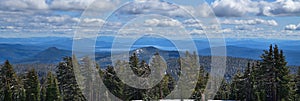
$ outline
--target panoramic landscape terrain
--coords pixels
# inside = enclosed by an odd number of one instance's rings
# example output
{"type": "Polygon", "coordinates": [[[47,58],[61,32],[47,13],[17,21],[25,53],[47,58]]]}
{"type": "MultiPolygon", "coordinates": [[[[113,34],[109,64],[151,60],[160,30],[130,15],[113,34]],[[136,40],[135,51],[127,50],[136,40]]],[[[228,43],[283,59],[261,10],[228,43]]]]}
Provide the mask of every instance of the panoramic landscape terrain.
{"type": "Polygon", "coordinates": [[[163,100],[174,99],[178,100],[187,99],[198,101],[216,100],[251,101],[300,101],[300,0],[191,0],[187,1],[177,0],[0,0],[0,101],[100,101],[163,100]]]}

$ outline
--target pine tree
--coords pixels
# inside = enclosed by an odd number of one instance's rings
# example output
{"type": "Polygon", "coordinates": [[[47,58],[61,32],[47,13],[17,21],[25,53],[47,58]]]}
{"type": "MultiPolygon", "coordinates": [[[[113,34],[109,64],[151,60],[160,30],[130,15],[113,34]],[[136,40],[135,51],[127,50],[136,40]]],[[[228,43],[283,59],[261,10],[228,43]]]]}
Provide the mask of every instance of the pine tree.
{"type": "Polygon", "coordinates": [[[147,64],[145,60],[142,60],[139,65],[138,72],[138,76],[144,77],[148,77],[151,71],[148,64],[147,64]]]}
{"type": "Polygon", "coordinates": [[[70,57],[66,57],[63,62],[59,63],[59,64],[57,68],[57,78],[59,83],[59,87],[61,91],[60,91],[62,95],[62,99],[66,101],[74,100],[79,101],[86,101],[86,99],[82,93],[81,90],[78,85],[76,80],[74,71],[73,67],[72,58],[70,57]]]}
{"type": "Polygon", "coordinates": [[[146,89],[148,90],[144,93],[143,98],[143,100],[155,100],[164,99],[167,95],[171,93],[171,92],[174,88],[175,81],[173,77],[171,75],[167,74],[163,77],[162,81],[155,86],[149,89],[146,89]]]}
{"type": "Polygon", "coordinates": [[[296,85],[295,83],[296,87],[296,96],[298,99],[296,100],[300,100],[300,67],[298,67],[298,69],[297,74],[295,79],[296,85]]]}
{"type": "Polygon", "coordinates": [[[197,85],[197,78],[199,73],[196,72],[200,70],[199,66],[200,68],[198,57],[196,53],[191,54],[187,51],[186,50],[185,57],[180,57],[179,61],[178,62],[180,66],[180,71],[178,73],[179,77],[180,75],[180,79],[177,83],[178,86],[180,86],[178,90],[179,92],[175,95],[169,96],[173,98],[186,99],[190,98],[192,94],[193,93],[195,88],[191,86],[186,86],[189,85],[197,85]],[[184,71],[186,72],[183,72],[184,71]]]}
{"type": "Polygon", "coordinates": [[[266,97],[265,93],[263,89],[264,89],[263,84],[263,80],[260,78],[263,78],[263,72],[261,67],[260,69],[261,65],[259,61],[258,61],[254,64],[252,64],[250,77],[252,80],[252,85],[253,89],[252,94],[254,96],[253,99],[259,101],[264,101],[266,97]]]}
{"type": "Polygon", "coordinates": [[[93,61],[88,58],[90,57],[84,57],[81,62],[80,67],[80,73],[78,74],[82,75],[83,79],[82,82],[83,80],[83,85],[81,85],[83,89],[83,93],[89,101],[93,100],[93,95],[95,91],[94,85],[95,73],[93,72],[93,68],[95,68],[95,66],[96,66],[94,62],[91,62],[93,61]]]}
{"type": "MultiPolygon", "coordinates": [[[[140,61],[136,53],[133,53],[133,55],[129,57],[129,67],[131,68],[135,75],[132,75],[132,76],[147,77],[150,72],[150,70],[148,64],[144,60],[140,62],[140,61]]],[[[143,96],[146,91],[147,90],[141,89],[130,87],[125,87],[125,93],[129,98],[126,99],[135,100],[139,100],[143,99],[144,96],[143,96]]],[[[137,81],[133,81],[131,82],[135,82],[137,81]]],[[[124,68],[126,68],[125,66],[124,68]]]]}
{"type": "Polygon", "coordinates": [[[244,100],[246,97],[246,92],[245,94],[246,89],[244,77],[239,70],[238,72],[234,77],[232,81],[231,87],[231,91],[230,96],[231,94],[230,98],[233,100],[244,100]]]}
{"type": "Polygon", "coordinates": [[[285,61],[285,57],[282,50],[279,50],[277,45],[276,44],[274,48],[271,44],[270,47],[268,51],[264,50],[264,54],[261,55],[262,60],[259,65],[258,68],[259,68],[256,72],[257,77],[256,80],[257,80],[256,91],[257,98],[261,99],[262,100],[270,100],[274,101],[285,100],[289,100],[290,93],[292,88],[289,84],[291,81],[291,77],[289,73],[289,68],[286,66],[287,62],[285,61]]]}
{"type": "Polygon", "coordinates": [[[255,66],[251,66],[250,62],[249,64],[248,62],[247,67],[244,74],[244,81],[245,95],[246,101],[251,101],[255,100],[254,89],[254,83],[255,85],[254,78],[253,74],[254,75],[253,73],[254,69],[253,67],[255,66]]]}
{"type": "Polygon", "coordinates": [[[50,72],[48,72],[47,76],[47,80],[45,86],[46,86],[45,89],[45,101],[60,101],[62,100],[61,97],[58,86],[58,83],[56,77],[54,77],[54,75],[50,72]]]}
{"type": "MultiPolygon", "coordinates": [[[[5,62],[1,69],[0,70],[0,75],[1,79],[0,84],[4,85],[2,87],[1,85],[1,92],[0,94],[5,94],[5,92],[11,92],[9,91],[5,91],[7,90],[11,90],[12,94],[12,100],[15,101],[21,101],[25,100],[24,93],[24,88],[23,88],[21,80],[19,79],[14,70],[12,65],[8,62],[10,61],[5,61],[5,62]],[[11,89],[4,89],[8,87],[11,89]],[[2,84],[6,84],[6,87],[5,85],[2,84]]],[[[3,100],[3,98],[0,99],[1,100],[3,100]]]]}
{"type": "Polygon", "coordinates": [[[202,66],[200,66],[199,76],[197,82],[197,86],[196,84],[195,90],[193,94],[192,99],[200,100],[202,99],[202,95],[204,91],[205,87],[206,83],[207,85],[208,77],[208,73],[205,73],[204,67],[202,66]]]}
{"type": "Polygon", "coordinates": [[[266,95],[266,100],[275,100],[275,98],[274,93],[276,88],[275,88],[273,84],[275,84],[275,72],[274,61],[273,57],[274,57],[273,47],[274,46],[270,45],[269,51],[267,51],[265,50],[261,57],[262,59],[261,66],[260,68],[262,69],[261,76],[263,77],[259,79],[263,80],[261,81],[264,92],[261,93],[267,94],[266,95]]]}
{"type": "Polygon", "coordinates": [[[139,68],[138,64],[139,66],[139,61],[138,57],[136,53],[132,53],[134,54],[129,58],[129,63],[130,67],[136,75],[141,76],[138,71],[138,66],[139,68]]]}
{"type": "Polygon", "coordinates": [[[4,88],[5,86],[4,93],[4,97],[3,101],[13,101],[11,87],[8,85],[10,85],[7,81],[7,84],[5,84],[4,88]]]}
{"type": "Polygon", "coordinates": [[[27,74],[24,85],[26,96],[26,101],[40,101],[40,85],[37,73],[36,73],[35,69],[31,69],[33,70],[30,70],[27,74]]]}
{"type": "Polygon", "coordinates": [[[219,100],[228,100],[230,96],[231,92],[230,94],[230,85],[226,80],[222,80],[221,87],[220,85],[219,89],[216,94],[214,98],[214,99],[219,100]]]}
{"type": "Polygon", "coordinates": [[[45,87],[46,83],[45,80],[46,82],[46,77],[42,77],[41,81],[40,84],[41,82],[41,87],[40,100],[42,101],[46,101],[46,85],[45,87]]]}

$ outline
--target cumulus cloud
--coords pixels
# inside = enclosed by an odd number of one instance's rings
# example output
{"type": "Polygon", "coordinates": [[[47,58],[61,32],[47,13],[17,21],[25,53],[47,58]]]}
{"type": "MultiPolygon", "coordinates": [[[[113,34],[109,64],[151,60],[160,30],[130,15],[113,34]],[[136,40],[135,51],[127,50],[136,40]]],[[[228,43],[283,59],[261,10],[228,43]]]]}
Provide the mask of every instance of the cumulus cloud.
{"type": "Polygon", "coordinates": [[[176,10],[179,10],[179,7],[175,5],[170,4],[165,2],[159,1],[161,0],[156,0],[142,1],[142,0],[140,1],[136,0],[136,1],[126,6],[121,9],[121,13],[126,14],[140,14],[145,13],[158,12],[162,12],[162,13],[170,15],[170,14],[174,14],[174,12],[181,12],[176,10]]]}
{"type": "Polygon", "coordinates": [[[296,15],[300,15],[300,1],[298,0],[278,0],[271,2],[269,2],[261,0],[216,0],[211,5],[216,15],[220,17],[239,17],[247,15],[254,15],[273,16],[285,16],[296,15]]]}
{"type": "Polygon", "coordinates": [[[94,1],[96,0],[53,0],[49,6],[49,8],[53,9],[64,10],[82,10],[86,8],[92,4],[93,3],[97,3],[93,5],[98,5],[92,8],[95,8],[93,9],[103,10],[107,10],[112,9],[116,7],[116,3],[118,2],[114,2],[110,0],[103,0],[95,2],[94,1]]]}
{"type": "Polygon", "coordinates": [[[270,12],[274,15],[299,15],[300,13],[300,1],[298,0],[277,0],[277,1],[272,4],[274,5],[270,5],[273,7],[270,7],[269,12],[270,12]]]}
{"type": "Polygon", "coordinates": [[[290,24],[286,26],[285,29],[286,30],[300,30],[300,24],[296,25],[292,24],[290,24]]]}
{"type": "Polygon", "coordinates": [[[227,19],[221,22],[223,24],[227,24],[242,25],[256,25],[261,24],[271,26],[278,26],[278,23],[274,20],[269,20],[259,19],[245,20],[229,20],[227,19]]]}
{"type": "Polygon", "coordinates": [[[216,15],[219,16],[223,17],[224,16],[232,16],[237,17],[242,16],[248,13],[257,13],[259,12],[259,8],[257,8],[257,4],[254,2],[250,0],[216,0],[216,1],[212,3],[212,7],[216,15]]]}
{"type": "Polygon", "coordinates": [[[185,26],[199,30],[203,30],[203,26],[204,28],[205,26],[204,27],[201,21],[199,20],[191,19],[187,19],[189,20],[184,20],[183,23],[185,26]]]}
{"type": "Polygon", "coordinates": [[[190,17],[190,15],[205,17],[213,15],[211,10],[209,6],[205,4],[203,4],[195,6],[185,6],[177,5],[159,0],[149,0],[145,1],[141,0],[135,0],[135,2],[129,4],[122,8],[119,13],[122,14],[136,15],[143,14],[158,14],[166,16],[179,17],[190,17]]]}
{"type": "Polygon", "coordinates": [[[93,3],[97,3],[93,5],[98,5],[94,7],[93,8],[95,9],[105,11],[105,10],[114,9],[116,6],[118,2],[116,1],[106,0],[102,0],[98,2],[93,2],[96,0],[0,0],[0,9],[3,10],[21,11],[28,10],[83,10],[89,6],[93,3]]]}
{"type": "Polygon", "coordinates": [[[48,8],[48,6],[45,1],[46,0],[0,0],[1,4],[0,2],[0,9],[7,10],[31,10],[46,9],[48,8]]]}
{"type": "Polygon", "coordinates": [[[146,26],[159,27],[176,27],[181,26],[181,23],[179,21],[172,19],[147,19],[149,20],[145,20],[145,24],[146,26]]]}

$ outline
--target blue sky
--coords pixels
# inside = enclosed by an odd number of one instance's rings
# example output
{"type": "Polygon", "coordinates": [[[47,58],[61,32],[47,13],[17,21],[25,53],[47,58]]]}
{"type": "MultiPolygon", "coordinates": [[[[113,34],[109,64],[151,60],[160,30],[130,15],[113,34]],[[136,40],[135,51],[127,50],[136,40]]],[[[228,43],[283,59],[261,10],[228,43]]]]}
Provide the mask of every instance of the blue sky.
{"type": "MultiPolygon", "coordinates": [[[[187,32],[183,33],[201,37],[205,36],[205,29],[213,27],[213,24],[220,24],[219,28],[215,28],[219,34],[223,34],[227,38],[260,38],[277,39],[300,40],[300,0],[206,0],[207,4],[203,1],[199,0],[165,0],[172,3],[167,3],[160,0],[132,0],[135,2],[126,7],[120,7],[130,0],[99,0],[95,3],[94,0],[10,0],[0,0],[0,37],[4,37],[8,38],[13,37],[44,37],[49,36],[72,37],[78,27],[79,22],[89,28],[95,27],[96,30],[97,24],[103,24],[106,22],[107,29],[114,30],[118,28],[123,28],[121,31],[124,36],[128,36],[141,33],[160,32],[161,34],[168,33],[167,35],[180,36],[182,32],[173,29],[186,28],[187,32]],[[82,17],[83,12],[86,12],[88,7],[96,9],[96,10],[100,15],[92,17],[82,17]],[[153,14],[153,12],[166,18],[155,16],[142,18],[129,22],[122,19],[127,19],[147,14],[153,14]],[[112,12],[115,14],[106,21],[112,12]],[[207,26],[211,20],[214,23],[210,26],[207,26]],[[98,6],[90,7],[91,4],[98,6]],[[185,11],[192,15],[190,17],[185,11]],[[195,19],[191,19],[194,15],[195,19]],[[217,20],[212,19],[217,18],[217,20]]],[[[109,35],[111,31],[107,31],[106,34],[109,35]]]]}

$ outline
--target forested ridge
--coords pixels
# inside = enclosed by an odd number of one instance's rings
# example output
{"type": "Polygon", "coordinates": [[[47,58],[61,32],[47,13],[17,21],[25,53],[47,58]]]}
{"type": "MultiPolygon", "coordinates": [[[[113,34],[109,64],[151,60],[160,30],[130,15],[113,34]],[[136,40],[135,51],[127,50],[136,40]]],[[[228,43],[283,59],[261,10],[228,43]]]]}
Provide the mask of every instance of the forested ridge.
{"type": "MultiPolygon", "coordinates": [[[[63,61],[57,64],[54,69],[52,68],[46,73],[42,74],[33,68],[29,69],[22,73],[16,73],[14,66],[7,61],[0,67],[0,101],[88,101],[86,100],[100,101],[113,100],[106,94],[102,94],[110,92],[122,100],[144,100],[163,99],[174,90],[177,81],[176,76],[186,76],[181,74],[179,69],[175,75],[166,73],[160,83],[150,89],[137,89],[123,83],[118,77],[113,66],[108,66],[104,69],[101,69],[101,67],[87,58],[83,58],[84,63],[80,63],[74,56],[63,58],[63,61]],[[103,80],[103,82],[109,91],[95,91],[93,87],[97,87],[98,82],[94,82],[89,75],[92,71],[90,67],[94,67],[98,70],[96,74],[100,76],[103,80]],[[77,72],[82,72],[80,77],[76,77],[77,72]],[[76,71],[76,67],[80,67],[80,71],[76,71]],[[108,96],[98,96],[101,94],[108,96]],[[96,64],[96,66],[92,66],[92,64],[96,64]]],[[[289,68],[285,59],[284,51],[280,50],[277,45],[270,45],[269,49],[263,51],[260,61],[247,61],[245,69],[239,68],[227,69],[227,71],[233,71],[231,75],[234,75],[230,80],[224,79],[214,99],[252,101],[300,101],[300,68],[296,74],[291,73],[289,68]]],[[[138,58],[137,54],[133,53],[128,62],[128,66],[138,77],[147,77],[152,71],[149,66],[161,66],[167,64],[163,64],[159,53],[154,54],[152,62],[147,63],[147,62],[138,58]]],[[[209,78],[209,70],[207,70],[207,66],[200,63],[198,79],[193,82],[197,82],[196,87],[192,89],[193,93],[189,98],[199,100],[204,99],[203,93],[209,78]]],[[[195,64],[192,60],[199,56],[193,53],[186,52],[186,58],[179,58],[173,61],[180,64],[180,61],[184,61],[188,64],[195,64]]],[[[118,61],[114,66],[118,66],[125,63],[125,61],[118,61]]],[[[187,67],[179,67],[182,68],[189,68],[187,67]]]]}

